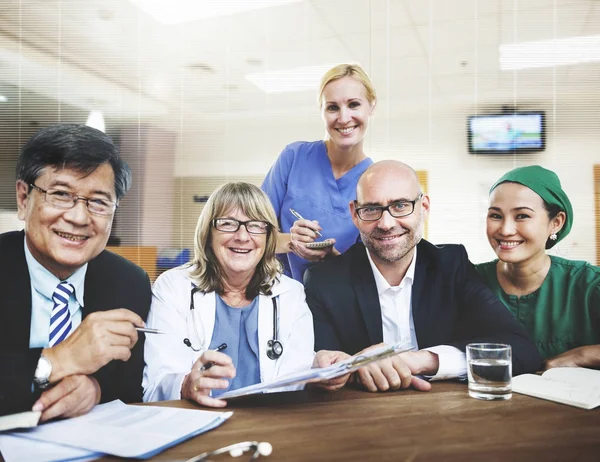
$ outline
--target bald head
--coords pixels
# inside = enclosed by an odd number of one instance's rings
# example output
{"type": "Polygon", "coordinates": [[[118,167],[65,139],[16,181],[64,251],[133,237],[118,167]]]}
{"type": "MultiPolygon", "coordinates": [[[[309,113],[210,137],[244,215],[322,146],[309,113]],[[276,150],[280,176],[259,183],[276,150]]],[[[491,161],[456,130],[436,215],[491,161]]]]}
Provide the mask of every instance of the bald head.
{"type": "Polygon", "coordinates": [[[422,192],[419,183],[417,175],[414,169],[408,165],[402,162],[393,160],[384,160],[373,164],[362,174],[357,184],[357,202],[362,203],[362,197],[369,194],[368,192],[386,183],[401,185],[401,189],[407,191],[414,191],[414,197],[422,192]]]}

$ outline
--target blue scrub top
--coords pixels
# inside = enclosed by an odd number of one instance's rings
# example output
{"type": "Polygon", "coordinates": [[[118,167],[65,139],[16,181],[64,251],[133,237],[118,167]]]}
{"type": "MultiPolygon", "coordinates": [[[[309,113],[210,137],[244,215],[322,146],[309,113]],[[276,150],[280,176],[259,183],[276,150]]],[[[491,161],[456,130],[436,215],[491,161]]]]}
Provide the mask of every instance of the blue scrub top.
{"type": "MultiPolygon", "coordinates": [[[[336,238],[335,248],[343,253],[359,240],[359,233],[352,221],[348,203],[356,199],[356,187],[359,177],[374,162],[368,157],[355,166],[343,176],[336,180],[328,157],[325,141],[312,142],[296,142],[286,146],[268,173],[262,185],[262,189],[269,197],[277,215],[281,231],[288,234],[296,218],[288,211],[291,207],[306,219],[317,220],[322,228],[323,239],[336,238]]],[[[285,274],[303,283],[303,273],[312,263],[290,252],[281,256],[287,269],[285,274]]]]}
{"type": "Polygon", "coordinates": [[[211,395],[216,398],[226,391],[232,390],[260,383],[259,351],[258,344],[258,313],[259,297],[255,298],[248,307],[238,308],[232,307],[225,303],[221,297],[216,294],[216,313],[213,334],[209,349],[215,349],[224,342],[228,346],[223,352],[230,356],[236,371],[236,376],[231,380],[228,389],[213,389],[211,395]]]}

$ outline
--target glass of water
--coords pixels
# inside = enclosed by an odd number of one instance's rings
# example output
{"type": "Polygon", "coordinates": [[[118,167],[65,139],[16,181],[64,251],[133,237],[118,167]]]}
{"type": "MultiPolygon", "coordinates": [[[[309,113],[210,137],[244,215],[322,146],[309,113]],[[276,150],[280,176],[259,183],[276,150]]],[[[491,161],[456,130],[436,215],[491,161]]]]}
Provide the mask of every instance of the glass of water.
{"type": "Polygon", "coordinates": [[[511,346],[506,344],[484,343],[473,343],[466,346],[466,351],[469,395],[474,398],[486,400],[506,400],[512,397],[511,381],[512,373],[512,361],[511,346]]]}

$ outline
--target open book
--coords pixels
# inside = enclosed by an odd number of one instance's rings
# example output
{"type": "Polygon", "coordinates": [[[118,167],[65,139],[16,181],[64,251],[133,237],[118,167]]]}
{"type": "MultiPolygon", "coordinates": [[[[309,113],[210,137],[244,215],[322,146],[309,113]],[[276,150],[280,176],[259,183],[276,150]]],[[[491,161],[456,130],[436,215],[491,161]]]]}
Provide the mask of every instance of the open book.
{"type": "Polygon", "coordinates": [[[541,375],[523,374],[512,378],[512,390],[516,392],[585,409],[591,409],[600,406],[600,370],[571,367],[551,368],[541,375]]]}

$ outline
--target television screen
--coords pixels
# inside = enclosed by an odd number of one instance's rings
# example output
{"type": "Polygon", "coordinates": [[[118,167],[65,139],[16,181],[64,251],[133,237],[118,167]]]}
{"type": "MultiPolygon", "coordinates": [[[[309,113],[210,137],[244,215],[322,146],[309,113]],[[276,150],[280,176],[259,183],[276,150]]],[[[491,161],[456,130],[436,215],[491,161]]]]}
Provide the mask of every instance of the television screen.
{"type": "Polygon", "coordinates": [[[542,151],[545,147],[544,112],[519,112],[515,113],[470,116],[468,120],[468,132],[469,152],[474,153],[508,153],[532,151],[542,151]]]}

